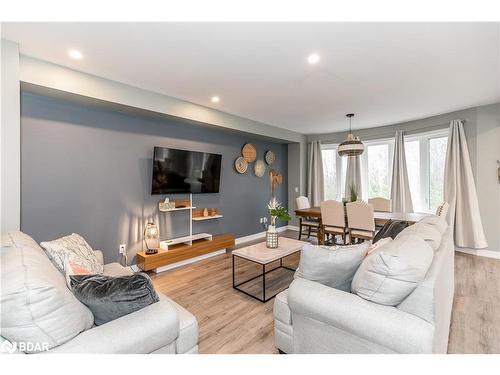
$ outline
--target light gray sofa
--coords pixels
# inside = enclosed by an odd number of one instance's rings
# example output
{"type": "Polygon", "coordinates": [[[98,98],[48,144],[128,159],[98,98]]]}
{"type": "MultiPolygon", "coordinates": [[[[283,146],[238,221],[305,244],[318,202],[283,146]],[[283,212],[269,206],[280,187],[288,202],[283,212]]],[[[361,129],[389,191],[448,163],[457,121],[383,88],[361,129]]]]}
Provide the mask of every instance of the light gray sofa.
{"type": "Polygon", "coordinates": [[[354,294],[334,289],[306,279],[296,278],[288,289],[279,294],[275,299],[274,308],[275,334],[276,344],[279,350],[286,353],[446,353],[454,292],[454,249],[452,231],[449,227],[442,235],[440,247],[435,251],[433,260],[424,280],[402,303],[395,307],[377,304],[366,300],[354,294]]]}
{"type": "MultiPolygon", "coordinates": [[[[65,278],[56,268],[35,241],[22,232],[13,232],[2,235],[1,266],[1,343],[2,348],[17,348],[10,345],[4,346],[8,338],[24,337],[41,338],[50,343],[50,349],[41,353],[166,353],[177,354],[198,352],[198,324],[196,318],[188,311],[167,297],[159,293],[160,301],[137,311],[99,326],[93,325],[93,317],[89,310],[74,297],[67,287],[65,278]],[[70,314],[62,314],[57,311],[51,311],[53,305],[57,309],[74,312],[70,314]],[[57,325],[66,326],[63,333],[57,325]],[[19,332],[23,329],[30,331],[19,332]]],[[[118,263],[104,264],[104,274],[113,276],[128,275],[134,273],[128,268],[123,267],[118,263]]],[[[102,251],[96,251],[98,258],[103,263],[102,251]]]]}

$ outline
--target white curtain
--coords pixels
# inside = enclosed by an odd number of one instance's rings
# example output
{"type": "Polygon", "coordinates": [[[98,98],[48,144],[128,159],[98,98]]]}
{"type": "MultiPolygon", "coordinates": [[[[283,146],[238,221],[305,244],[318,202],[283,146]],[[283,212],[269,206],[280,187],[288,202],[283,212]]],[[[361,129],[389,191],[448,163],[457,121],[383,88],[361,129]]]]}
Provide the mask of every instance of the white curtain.
{"type": "Polygon", "coordinates": [[[405,154],[404,136],[403,131],[398,130],[395,135],[394,150],[394,154],[392,172],[391,192],[392,210],[395,212],[404,212],[409,213],[413,212],[413,208],[409,184],[405,154]]]}
{"type": "Polygon", "coordinates": [[[358,199],[361,199],[362,195],[361,165],[360,156],[348,156],[347,163],[346,173],[345,188],[344,198],[350,199],[351,193],[351,187],[354,187],[356,190],[358,199]]]}
{"type": "Polygon", "coordinates": [[[461,120],[453,120],[450,125],[448,142],[446,156],[444,178],[444,200],[449,203],[448,221],[454,230],[455,245],[459,247],[463,247],[475,249],[480,249],[488,246],[482,225],[474,179],[466,140],[462,122],[461,120]]]}
{"type": "Polygon", "coordinates": [[[307,186],[308,196],[311,206],[319,206],[324,199],[324,183],[323,166],[321,149],[321,145],[320,141],[312,141],[309,148],[308,173],[308,182],[307,186]]]}

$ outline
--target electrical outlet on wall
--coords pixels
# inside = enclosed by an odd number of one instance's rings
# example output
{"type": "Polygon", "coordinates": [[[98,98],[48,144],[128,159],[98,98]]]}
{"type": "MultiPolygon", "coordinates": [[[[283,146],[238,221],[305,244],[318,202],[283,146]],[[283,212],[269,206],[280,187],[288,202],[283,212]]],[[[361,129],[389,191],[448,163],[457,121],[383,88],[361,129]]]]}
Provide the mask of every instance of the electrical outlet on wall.
{"type": "Polygon", "coordinates": [[[120,244],[119,249],[119,253],[122,254],[126,254],[126,246],[128,245],[124,244],[120,244]]]}

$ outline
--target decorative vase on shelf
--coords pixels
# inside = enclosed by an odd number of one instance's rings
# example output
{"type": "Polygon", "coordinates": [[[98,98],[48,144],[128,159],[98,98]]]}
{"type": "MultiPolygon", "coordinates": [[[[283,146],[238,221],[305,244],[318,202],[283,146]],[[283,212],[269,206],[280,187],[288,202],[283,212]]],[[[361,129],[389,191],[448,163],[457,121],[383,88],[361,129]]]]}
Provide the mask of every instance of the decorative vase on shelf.
{"type": "Polygon", "coordinates": [[[269,248],[278,248],[278,233],[275,226],[270,224],[266,232],[266,247],[269,248]]]}

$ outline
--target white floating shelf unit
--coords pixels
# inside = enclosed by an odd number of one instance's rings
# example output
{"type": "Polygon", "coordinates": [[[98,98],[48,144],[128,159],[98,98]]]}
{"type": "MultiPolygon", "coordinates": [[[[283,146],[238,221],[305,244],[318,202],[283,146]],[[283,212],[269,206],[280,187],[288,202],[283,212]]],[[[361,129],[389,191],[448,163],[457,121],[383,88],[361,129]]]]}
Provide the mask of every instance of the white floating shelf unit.
{"type": "Polygon", "coordinates": [[[187,210],[191,210],[197,208],[195,207],[177,207],[179,208],[165,209],[160,209],[161,212],[169,212],[174,211],[187,210]]]}
{"type": "Polygon", "coordinates": [[[193,241],[203,239],[212,240],[212,234],[207,233],[203,233],[193,234],[193,221],[200,221],[219,218],[223,215],[216,215],[205,217],[193,217],[193,209],[197,208],[193,206],[192,195],[193,194],[189,194],[189,205],[186,199],[182,201],[186,203],[186,207],[178,207],[170,209],[162,210],[160,209],[161,212],[169,212],[186,210],[189,211],[189,235],[160,241],[160,248],[164,250],[168,250],[169,246],[184,243],[192,246],[193,241]]]}
{"type": "Polygon", "coordinates": [[[195,221],[202,221],[214,219],[221,218],[224,216],[222,215],[217,214],[217,215],[208,216],[204,217],[193,217],[192,220],[195,221]]]}

